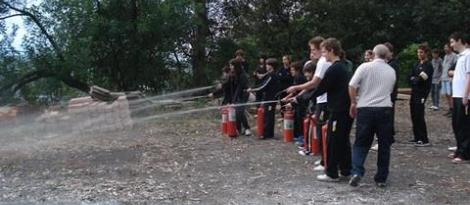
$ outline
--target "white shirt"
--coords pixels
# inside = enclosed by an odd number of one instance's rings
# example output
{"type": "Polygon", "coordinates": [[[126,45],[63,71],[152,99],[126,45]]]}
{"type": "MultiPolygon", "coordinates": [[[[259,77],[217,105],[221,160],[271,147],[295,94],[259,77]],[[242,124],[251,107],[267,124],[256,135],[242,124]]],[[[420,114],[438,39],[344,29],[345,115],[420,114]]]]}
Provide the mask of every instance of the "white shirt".
{"type": "MultiPolygon", "coordinates": [[[[328,69],[332,64],[332,63],[326,61],[326,59],[322,56],[317,63],[317,66],[314,75],[316,77],[323,79],[325,74],[328,69]]],[[[317,103],[326,103],[327,101],[327,93],[317,97],[317,103]]]]}
{"type": "MultiPolygon", "coordinates": [[[[459,54],[452,81],[452,93],[454,98],[462,98],[464,95],[466,83],[466,75],[470,74],[470,49],[466,48],[463,52],[459,54]]],[[[470,100],[470,95],[469,98],[470,100]]]]}
{"type": "Polygon", "coordinates": [[[354,74],[349,83],[349,86],[356,88],[358,88],[358,97],[357,108],[366,107],[392,107],[391,96],[396,81],[395,70],[382,59],[374,59],[373,61],[361,64],[357,69],[354,74]]]}

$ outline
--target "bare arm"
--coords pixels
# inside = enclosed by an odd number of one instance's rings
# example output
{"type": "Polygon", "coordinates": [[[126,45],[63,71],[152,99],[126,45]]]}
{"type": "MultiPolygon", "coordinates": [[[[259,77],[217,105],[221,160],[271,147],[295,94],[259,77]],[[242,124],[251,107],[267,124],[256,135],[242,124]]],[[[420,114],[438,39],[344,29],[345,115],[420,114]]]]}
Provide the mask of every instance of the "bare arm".
{"type": "Polygon", "coordinates": [[[289,87],[286,91],[288,93],[294,93],[301,90],[311,90],[315,88],[317,88],[320,83],[322,79],[319,79],[321,78],[314,76],[316,77],[312,78],[313,79],[303,84],[289,87]]]}
{"type": "Polygon", "coordinates": [[[357,95],[357,88],[352,86],[349,86],[349,94],[351,103],[350,108],[350,115],[353,119],[354,118],[357,116],[357,101],[356,103],[357,95]]]}
{"type": "Polygon", "coordinates": [[[468,106],[468,97],[470,93],[470,73],[467,73],[466,76],[466,78],[465,91],[462,99],[464,106],[468,106]]]}

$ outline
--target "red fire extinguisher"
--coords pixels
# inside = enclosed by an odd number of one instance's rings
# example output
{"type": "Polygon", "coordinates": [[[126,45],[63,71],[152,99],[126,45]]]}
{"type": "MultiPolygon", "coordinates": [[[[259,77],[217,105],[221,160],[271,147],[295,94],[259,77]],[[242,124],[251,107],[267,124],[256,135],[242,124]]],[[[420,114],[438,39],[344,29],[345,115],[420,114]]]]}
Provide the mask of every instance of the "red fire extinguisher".
{"type": "Polygon", "coordinates": [[[306,151],[310,151],[309,148],[309,144],[308,146],[309,139],[308,141],[310,134],[311,131],[310,126],[310,117],[308,114],[304,119],[303,123],[303,127],[304,143],[304,148],[306,151]]]}
{"type": "Polygon", "coordinates": [[[221,112],[222,116],[222,134],[224,135],[228,133],[227,131],[228,121],[228,109],[227,107],[223,107],[221,112]]]}
{"type": "Polygon", "coordinates": [[[265,112],[264,107],[265,106],[261,105],[260,106],[257,110],[257,118],[256,122],[257,126],[257,134],[259,138],[263,137],[264,135],[264,116],[265,112]]]}
{"type": "Polygon", "coordinates": [[[292,109],[290,108],[288,108],[285,113],[284,116],[284,142],[293,142],[294,138],[294,113],[292,109]]]}
{"type": "Polygon", "coordinates": [[[328,149],[327,138],[328,123],[326,123],[322,128],[322,141],[323,151],[323,155],[324,167],[327,168],[327,153],[328,149]]]}
{"type": "Polygon", "coordinates": [[[311,151],[313,155],[319,155],[321,152],[320,147],[320,143],[321,143],[319,138],[317,135],[317,123],[318,123],[315,116],[312,116],[311,121],[311,127],[312,131],[311,138],[311,151]]]}
{"type": "Polygon", "coordinates": [[[236,115],[235,108],[232,106],[230,106],[226,109],[228,109],[228,113],[227,130],[227,135],[230,137],[237,137],[238,133],[236,125],[236,115]]]}

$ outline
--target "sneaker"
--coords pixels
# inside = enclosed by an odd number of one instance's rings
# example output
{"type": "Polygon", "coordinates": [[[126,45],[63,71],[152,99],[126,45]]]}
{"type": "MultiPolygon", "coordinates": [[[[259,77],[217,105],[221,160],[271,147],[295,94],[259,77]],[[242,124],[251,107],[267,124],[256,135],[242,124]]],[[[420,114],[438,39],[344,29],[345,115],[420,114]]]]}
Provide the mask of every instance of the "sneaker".
{"type": "Polygon", "coordinates": [[[463,159],[464,158],[459,157],[455,157],[452,161],[452,163],[459,164],[468,163],[468,161],[463,159]]]}
{"type": "Polygon", "coordinates": [[[373,151],[378,151],[379,146],[380,145],[376,144],[369,149],[373,151]]]}
{"type": "Polygon", "coordinates": [[[434,106],[430,106],[429,109],[436,110],[440,109],[438,107],[433,105],[434,106]]]}
{"type": "Polygon", "coordinates": [[[428,142],[424,143],[423,141],[417,141],[414,146],[417,147],[428,147],[432,145],[428,142]]]}
{"type": "Polygon", "coordinates": [[[314,162],[315,167],[316,166],[317,166],[321,164],[321,159],[317,160],[314,162]]]}
{"type": "Polygon", "coordinates": [[[457,149],[457,147],[455,146],[451,147],[450,148],[449,146],[448,151],[454,151],[454,153],[457,149]]]}
{"type": "Polygon", "coordinates": [[[319,175],[317,176],[317,180],[327,182],[338,182],[339,180],[339,178],[332,178],[325,174],[321,174],[323,175],[319,175]]]}
{"type": "Polygon", "coordinates": [[[357,175],[355,175],[350,179],[349,184],[351,186],[356,187],[358,186],[360,181],[361,181],[361,177],[357,175]]]}
{"type": "Polygon", "coordinates": [[[315,167],[316,166],[320,165],[321,163],[321,159],[320,159],[314,162],[315,167]]]}
{"type": "Polygon", "coordinates": [[[386,182],[376,182],[376,186],[380,188],[385,188],[387,186],[386,182]]]}
{"type": "Polygon", "coordinates": [[[302,150],[298,151],[299,154],[303,156],[307,156],[311,154],[309,151],[305,150],[302,150]]]}
{"type": "Polygon", "coordinates": [[[251,129],[246,129],[244,135],[247,136],[251,136],[252,134],[250,130],[251,129]]]}
{"type": "Polygon", "coordinates": [[[456,154],[454,153],[452,153],[448,155],[448,158],[452,159],[457,158],[456,154]]]}
{"type": "Polygon", "coordinates": [[[317,166],[313,168],[315,169],[312,170],[317,171],[324,171],[325,170],[324,166],[320,165],[317,166]]]}

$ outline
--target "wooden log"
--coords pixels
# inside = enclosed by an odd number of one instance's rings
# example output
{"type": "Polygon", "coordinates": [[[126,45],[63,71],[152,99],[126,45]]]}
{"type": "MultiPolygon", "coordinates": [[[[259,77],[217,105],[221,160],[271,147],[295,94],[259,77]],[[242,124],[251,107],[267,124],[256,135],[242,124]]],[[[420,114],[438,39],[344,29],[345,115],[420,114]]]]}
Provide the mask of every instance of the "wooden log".
{"type": "Polygon", "coordinates": [[[113,101],[118,98],[117,97],[110,94],[112,93],[108,90],[95,85],[90,88],[90,93],[89,93],[91,97],[98,100],[108,102],[113,101]]]}

